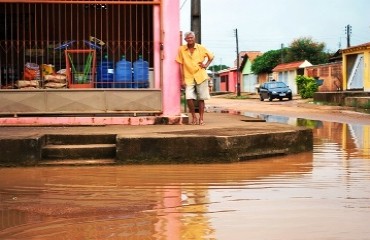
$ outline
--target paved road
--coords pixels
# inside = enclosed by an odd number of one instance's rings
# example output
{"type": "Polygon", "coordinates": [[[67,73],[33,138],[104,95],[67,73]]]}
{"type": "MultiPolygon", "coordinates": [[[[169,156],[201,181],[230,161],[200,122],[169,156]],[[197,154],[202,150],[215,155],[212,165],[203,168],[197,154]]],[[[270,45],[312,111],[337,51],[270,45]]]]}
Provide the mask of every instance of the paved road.
{"type": "Polygon", "coordinates": [[[349,122],[363,124],[370,124],[370,113],[364,113],[358,112],[353,108],[348,107],[332,106],[318,105],[306,100],[295,97],[292,101],[285,100],[281,101],[277,100],[270,102],[266,100],[262,102],[258,99],[258,95],[252,95],[247,99],[243,99],[227,98],[227,95],[221,95],[217,96],[213,96],[206,104],[208,111],[216,111],[222,109],[227,109],[235,111],[255,113],[260,113],[283,116],[304,118],[316,120],[341,122],[345,123],[349,122]]]}

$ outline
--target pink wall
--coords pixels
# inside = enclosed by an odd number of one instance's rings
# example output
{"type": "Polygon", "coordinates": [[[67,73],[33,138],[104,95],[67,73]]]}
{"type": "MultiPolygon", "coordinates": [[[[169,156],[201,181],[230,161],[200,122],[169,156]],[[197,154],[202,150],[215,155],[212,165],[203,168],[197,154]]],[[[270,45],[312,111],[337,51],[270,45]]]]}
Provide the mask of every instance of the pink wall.
{"type": "Polygon", "coordinates": [[[227,78],[227,81],[222,83],[221,84],[221,89],[219,90],[224,91],[235,92],[236,94],[237,75],[237,72],[234,70],[230,70],[222,73],[220,73],[220,78],[227,78]]]}
{"type": "Polygon", "coordinates": [[[237,77],[237,72],[235,71],[230,71],[229,76],[229,90],[230,92],[234,92],[236,93],[237,77]]]}
{"type": "MultiPolygon", "coordinates": [[[[160,57],[163,57],[163,83],[162,87],[163,97],[163,115],[168,116],[181,115],[180,96],[180,80],[178,64],[175,61],[177,50],[180,45],[180,31],[179,27],[180,23],[179,18],[179,0],[162,0],[163,32],[163,55],[160,54],[160,45],[161,47],[160,39],[159,12],[160,10],[158,5],[154,15],[156,19],[155,21],[155,52],[157,57],[155,60],[155,79],[160,79],[160,57]]],[[[159,86],[159,82],[157,82],[155,86],[159,86]]]]}

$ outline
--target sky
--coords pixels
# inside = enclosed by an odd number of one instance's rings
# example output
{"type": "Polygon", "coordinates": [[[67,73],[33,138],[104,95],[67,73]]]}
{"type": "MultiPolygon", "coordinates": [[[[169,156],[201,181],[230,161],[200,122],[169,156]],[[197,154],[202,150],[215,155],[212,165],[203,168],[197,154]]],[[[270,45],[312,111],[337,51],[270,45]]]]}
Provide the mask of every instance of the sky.
{"type": "MultiPolygon", "coordinates": [[[[280,49],[282,45],[287,48],[296,38],[309,37],[315,42],[325,43],[327,52],[333,52],[347,47],[347,37],[345,29],[347,25],[351,26],[350,42],[352,46],[370,42],[370,0],[247,0],[200,0],[201,4],[201,44],[207,48],[215,54],[215,59],[211,65],[220,65],[233,66],[237,55],[236,51],[237,47],[235,29],[238,33],[238,51],[258,51],[265,52],[280,49]]],[[[191,0],[180,0],[180,30],[184,32],[190,31],[190,14],[191,0]]]]}

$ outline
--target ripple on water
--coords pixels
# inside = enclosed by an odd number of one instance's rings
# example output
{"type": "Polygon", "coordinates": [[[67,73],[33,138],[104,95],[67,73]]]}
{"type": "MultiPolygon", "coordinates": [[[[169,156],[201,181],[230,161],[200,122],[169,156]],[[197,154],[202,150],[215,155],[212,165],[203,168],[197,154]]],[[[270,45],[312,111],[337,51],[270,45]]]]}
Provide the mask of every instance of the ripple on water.
{"type": "Polygon", "coordinates": [[[370,216],[370,166],[369,147],[366,142],[367,130],[359,127],[348,127],[342,124],[323,122],[314,125],[311,121],[301,121],[316,127],[314,131],[314,146],[312,152],[254,160],[234,164],[112,166],[96,167],[0,168],[0,239],[7,239],[206,239],[287,239],[362,239],[370,234],[368,223],[370,216]]]}

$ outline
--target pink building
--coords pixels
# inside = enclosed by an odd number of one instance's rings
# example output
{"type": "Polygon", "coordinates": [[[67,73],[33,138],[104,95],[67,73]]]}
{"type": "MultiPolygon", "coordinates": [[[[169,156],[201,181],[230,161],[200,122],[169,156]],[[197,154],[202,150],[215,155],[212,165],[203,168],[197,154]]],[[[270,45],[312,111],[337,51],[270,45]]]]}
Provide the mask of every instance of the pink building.
{"type": "Polygon", "coordinates": [[[234,68],[230,68],[223,70],[219,71],[220,83],[219,91],[224,92],[232,92],[236,93],[237,91],[237,87],[236,89],[237,83],[237,75],[238,73],[236,67],[232,67],[234,68]]]}

